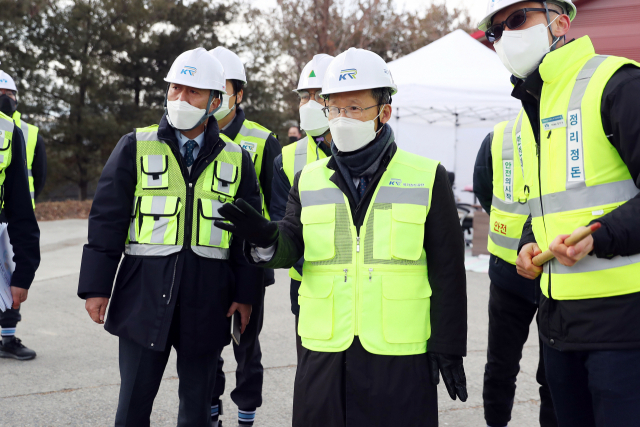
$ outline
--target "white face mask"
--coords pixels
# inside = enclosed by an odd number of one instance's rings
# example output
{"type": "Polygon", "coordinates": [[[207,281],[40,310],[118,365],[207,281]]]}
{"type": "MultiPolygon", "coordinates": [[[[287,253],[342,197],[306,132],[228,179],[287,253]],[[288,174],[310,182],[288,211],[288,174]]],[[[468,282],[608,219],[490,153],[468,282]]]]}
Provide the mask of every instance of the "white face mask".
{"type": "Polygon", "coordinates": [[[322,110],[323,106],[314,100],[311,100],[299,108],[300,114],[300,127],[305,130],[305,132],[313,137],[321,135],[329,128],[329,122],[322,110]]]}
{"type": "Polygon", "coordinates": [[[235,95],[231,95],[223,94],[222,97],[221,107],[214,114],[214,116],[218,121],[222,119],[228,115],[234,108],[235,110],[235,104],[231,107],[229,107],[229,104],[230,98],[235,95]]]}
{"type": "Polygon", "coordinates": [[[195,107],[185,101],[175,100],[177,101],[167,101],[167,113],[170,124],[176,129],[186,131],[194,129],[200,122],[206,114],[206,110],[195,107]]]}
{"type": "MultiPolygon", "coordinates": [[[[365,146],[373,140],[377,134],[375,130],[375,119],[381,114],[382,110],[373,120],[363,121],[346,117],[339,117],[329,120],[329,127],[332,135],[332,139],[339,151],[344,152],[353,152],[365,146]]],[[[378,131],[382,130],[382,123],[378,131]]]]}
{"type": "Polygon", "coordinates": [[[539,65],[546,54],[550,52],[550,49],[547,29],[550,25],[539,24],[524,30],[504,31],[502,37],[498,41],[494,43],[494,47],[500,59],[506,68],[515,76],[519,78],[524,79],[530,75],[539,65]]]}

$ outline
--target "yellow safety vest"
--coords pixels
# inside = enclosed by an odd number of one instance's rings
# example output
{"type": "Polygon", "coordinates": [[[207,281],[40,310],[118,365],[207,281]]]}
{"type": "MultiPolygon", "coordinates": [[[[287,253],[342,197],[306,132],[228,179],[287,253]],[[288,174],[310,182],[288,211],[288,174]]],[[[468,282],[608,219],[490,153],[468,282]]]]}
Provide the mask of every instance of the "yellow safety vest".
{"type": "Polygon", "coordinates": [[[436,170],[438,162],[398,149],[379,182],[358,235],[353,221],[348,199],[330,179],[334,171],[326,167],[329,159],[320,160],[304,167],[299,183],[304,244],[303,276],[298,299],[300,310],[298,329],[304,348],[322,352],[338,352],[346,350],[357,335],[366,351],[383,355],[408,355],[425,353],[430,335],[430,303],[431,289],[428,278],[426,254],[423,248],[425,222],[429,211],[436,170]]]}
{"type": "Polygon", "coordinates": [[[13,134],[14,124],[13,120],[2,112],[0,112],[0,186],[0,204],[4,209],[4,203],[5,191],[4,184],[6,177],[6,168],[10,165],[12,158],[12,153],[11,146],[13,134]]]}
{"type": "Polygon", "coordinates": [[[252,159],[258,180],[259,187],[263,206],[263,217],[270,219],[267,207],[264,199],[262,185],[259,180],[262,166],[263,157],[266,141],[272,132],[259,124],[245,119],[238,133],[233,141],[251,154],[252,159]]]}
{"type": "MultiPolygon", "coordinates": [[[[295,175],[303,169],[306,165],[318,160],[323,159],[327,157],[323,150],[317,148],[314,138],[309,135],[306,137],[286,146],[282,150],[282,159],[283,169],[292,187],[295,175]]],[[[289,277],[300,282],[303,278],[293,266],[289,271],[289,277]]]]}
{"type": "MultiPolygon", "coordinates": [[[[585,36],[547,55],[540,66],[540,73],[544,82],[540,102],[540,138],[539,157],[532,156],[533,161],[525,164],[526,179],[531,190],[529,202],[534,234],[540,249],[546,250],[552,240],[561,234],[568,234],[615,209],[637,195],[640,191],[635,185],[628,169],[615,148],[610,143],[603,129],[600,112],[602,95],[611,76],[622,66],[628,64],[640,65],[626,58],[596,55],[590,39],[585,36]]],[[[589,255],[571,267],[564,266],[555,259],[545,264],[541,280],[541,289],[546,297],[561,300],[574,300],[614,296],[640,292],[640,254],[631,256],[618,256],[606,260],[589,255]]]]}
{"type": "Polygon", "coordinates": [[[35,189],[32,168],[37,140],[38,131],[38,127],[27,123],[21,120],[21,114],[17,110],[13,115],[13,119],[22,132],[25,140],[26,160],[28,175],[29,188],[33,207],[35,210],[35,189]]]}
{"type": "Polygon", "coordinates": [[[523,118],[525,114],[522,109],[515,120],[500,123],[495,126],[491,146],[493,178],[493,192],[488,243],[489,252],[509,263],[515,265],[517,258],[517,251],[523,228],[529,214],[529,209],[527,204],[528,190],[524,183],[523,160],[523,155],[528,155],[529,151],[523,144],[530,144],[533,137],[532,130],[527,120],[523,130],[523,118]],[[523,132],[527,135],[522,137],[523,132]]]}
{"type": "Polygon", "coordinates": [[[215,160],[209,164],[199,177],[195,185],[186,183],[177,160],[170,147],[159,139],[157,133],[158,125],[148,127],[136,129],[136,144],[137,182],[132,210],[130,227],[125,250],[125,254],[139,256],[167,256],[189,247],[196,254],[204,258],[228,259],[232,234],[213,225],[215,219],[221,219],[217,209],[227,202],[232,203],[242,178],[242,149],[221,133],[220,138],[227,143],[215,160]],[[191,230],[191,242],[185,241],[185,230],[191,230]]]}

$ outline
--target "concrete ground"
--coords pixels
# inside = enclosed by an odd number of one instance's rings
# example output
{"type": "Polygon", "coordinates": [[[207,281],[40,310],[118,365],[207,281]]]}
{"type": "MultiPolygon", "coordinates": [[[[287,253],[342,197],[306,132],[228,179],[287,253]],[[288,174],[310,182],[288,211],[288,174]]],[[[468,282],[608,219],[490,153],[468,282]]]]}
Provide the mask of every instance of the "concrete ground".
{"type": "MultiPolygon", "coordinates": [[[[41,223],[42,262],[22,312],[24,320],[18,325],[18,335],[27,346],[38,352],[36,360],[24,362],[0,358],[0,426],[113,426],[119,388],[118,355],[118,340],[91,321],[84,309],[84,302],[77,298],[76,292],[82,248],[87,235],[85,219],[41,223]]],[[[281,271],[276,274],[276,284],[267,289],[265,322],[261,338],[265,370],[263,406],[258,410],[256,426],[279,427],[290,425],[293,384],[296,366],[293,316],[290,311],[288,280],[286,272],[281,271]]],[[[489,280],[486,274],[469,272],[467,276],[469,312],[468,355],[465,359],[469,398],[466,403],[450,400],[443,385],[439,386],[440,426],[484,426],[481,391],[487,340],[487,308],[489,280]]],[[[535,328],[533,327],[525,347],[511,424],[520,427],[532,427],[538,425],[539,398],[535,378],[538,350],[535,328]]],[[[178,406],[177,390],[178,382],[175,366],[175,355],[172,355],[155,402],[151,425],[156,426],[175,426],[178,406]]],[[[235,363],[231,349],[227,347],[223,354],[227,376],[227,394],[224,399],[225,414],[221,417],[226,427],[235,425],[236,409],[227,395],[235,383],[234,375],[235,363]]]]}

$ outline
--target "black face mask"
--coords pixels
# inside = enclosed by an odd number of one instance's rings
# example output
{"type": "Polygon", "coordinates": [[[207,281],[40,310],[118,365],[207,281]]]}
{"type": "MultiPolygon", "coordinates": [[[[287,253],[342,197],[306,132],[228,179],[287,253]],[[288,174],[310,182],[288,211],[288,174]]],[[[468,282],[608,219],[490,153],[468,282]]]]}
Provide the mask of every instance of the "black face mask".
{"type": "Polygon", "coordinates": [[[289,136],[289,141],[290,143],[294,143],[294,142],[298,141],[299,138],[294,136],[289,136]]]}
{"type": "Polygon", "coordinates": [[[14,100],[7,95],[3,93],[0,97],[0,111],[10,117],[13,115],[17,108],[17,101],[14,100]]]}

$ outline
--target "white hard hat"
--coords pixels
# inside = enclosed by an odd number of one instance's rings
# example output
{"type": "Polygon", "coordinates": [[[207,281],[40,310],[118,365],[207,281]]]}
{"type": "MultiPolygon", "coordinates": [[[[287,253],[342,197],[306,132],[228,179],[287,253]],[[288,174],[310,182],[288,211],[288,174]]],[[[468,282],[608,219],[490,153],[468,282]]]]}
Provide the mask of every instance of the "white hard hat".
{"type": "Polygon", "coordinates": [[[11,76],[10,76],[5,72],[1,70],[0,71],[0,89],[5,89],[12,90],[17,92],[17,89],[14,81],[11,76]]]}
{"type": "Polygon", "coordinates": [[[389,69],[386,63],[379,55],[367,50],[352,47],[340,54],[332,60],[327,69],[323,80],[322,91],[322,96],[326,98],[330,94],[378,88],[389,88],[392,96],[397,93],[397,87],[394,82],[389,69]]]}
{"type": "MultiPolygon", "coordinates": [[[[486,31],[490,25],[494,15],[500,11],[514,4],[522,2],[524,0],[488,0],[488,3],[486,15],[479,24],[478,27],[481,31],[486,31]]],[[[578,12],[572,0],[551,0],[546,3],[557,3],[563,5],[570,19],[573,20],[578,12]]]]}
{"type": "Polygon", "coordinates": [[[208,52],[211,54],[217,59],[218,59],[224,68],[226,79],[233,80],[238,80],[246,84],[247,82],[244,66],[238,55],[226,48],[221,46],[219,46],[208,52]]]}
{"type": "Polygon", "coordinates": [[[225,73],[222,64],[208,52],[204,48],[200,47],[195,49],[187,51],[179,55],[173,63],[169,72],[164,80],[170,83],[174,83],[201,89],[207,89],[219,91],[226,94],[226,82],[225,73]]]}
{"type": "Polygon", "coordinates": [[[296,91],[317,88],[322,88],[326,69],[334,58],[333,56],[326,54],[317,54],[306,64],[301,73],[298,85],[296,91]]]}

